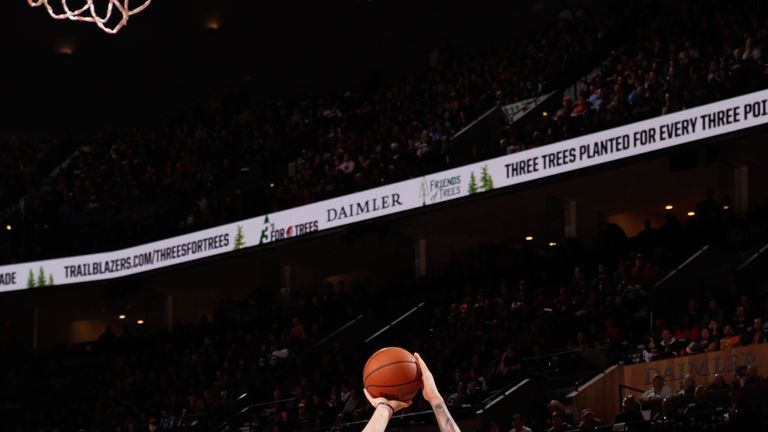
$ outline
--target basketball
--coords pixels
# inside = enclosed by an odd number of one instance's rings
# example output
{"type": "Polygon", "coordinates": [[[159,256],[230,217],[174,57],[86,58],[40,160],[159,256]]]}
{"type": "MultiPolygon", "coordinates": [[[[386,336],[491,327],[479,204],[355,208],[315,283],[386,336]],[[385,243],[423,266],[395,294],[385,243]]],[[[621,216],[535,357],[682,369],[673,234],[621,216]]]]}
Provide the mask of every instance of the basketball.
{"type": "Polygon", "coordinates": [[[364,386],[373,397],[382,397],[392,400],[409,401],[417,394],[421,387],[421,372],[413,355],[406,350],[398,347],[387,347],[377,351],[369,358],[364,367],[363,374],[363,380],[364,386]]]}

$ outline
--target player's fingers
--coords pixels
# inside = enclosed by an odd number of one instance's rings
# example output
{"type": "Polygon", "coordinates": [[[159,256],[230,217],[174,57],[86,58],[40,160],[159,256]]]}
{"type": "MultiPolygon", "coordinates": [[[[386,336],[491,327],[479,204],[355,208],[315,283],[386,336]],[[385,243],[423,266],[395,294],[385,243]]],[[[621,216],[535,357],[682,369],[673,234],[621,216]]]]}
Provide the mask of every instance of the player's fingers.
{"type": "Polygon", "coordinates": [[[374,399],[371,394],[370,394],[366,388],[364,388],[363,391],[366,397],[371,404],[374,405],[374,399]]]}
{"type": "Polygon", "coordinates": [[[430,373],[429,369],[426,364],[422,358],[418,353],[414,353],[414,357],[416,358],[417,362],[418,365],[422,373],[422,375],[426,375],[430,373]]]}

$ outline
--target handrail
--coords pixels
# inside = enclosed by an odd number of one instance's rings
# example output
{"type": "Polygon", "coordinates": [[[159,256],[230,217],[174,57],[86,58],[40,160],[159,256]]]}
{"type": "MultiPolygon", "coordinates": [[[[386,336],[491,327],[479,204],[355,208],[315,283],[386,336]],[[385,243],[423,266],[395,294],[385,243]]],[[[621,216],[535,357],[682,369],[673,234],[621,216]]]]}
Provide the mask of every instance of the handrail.
{"type": "Polygon", "coordinates": [[[512,386],[507,390],[502,392],[502,394],[494,398],[494,399],[487,403],[480,409],[475,414],[478,415],[489,409],[497,403],[505,398],[518,389],[528,384],[531,380],[527,378],[512,386]]]}
{"type": "Polygon", "coordinates": [[[737,268],[738,273],[739,272],[741,271],[745,268],[753,261],[768,249],[768,244],[766,244],[751,256],[737,268]]]}
{"type": "Polygon", "coordinates": [[[645,390],[640,389],[630,386],[622,384],[618,385],[619,410],[620,412],[623,402],[622,390],[630,390],[641,393],[645,393],[645,390]]]}
{"type": "Polygon", "coordinates": [[[687,265],[711,247],[709,245],[705,245],[674,269],[667,274],[666,276],[653,285],[652,289],[655,289],[660,286],[687,265]]]}
{"type": "Polygon", "coordinates": [[[562,355],[578,353],[582,351],[581,348],[572,349],[561,351],[533,356],[521,359],[522,362],[529,361],[544,359],[558,356],[562,355]]]}
{"type": "Polygon", "coordinates": [[[316,343],[305,351],[303,354],[309,353],[324,343],[328,340],[340,333],[344,330],[360,320],[364,317],[364,314],[361,314],[356,317],[333,332],[316,343]]]}
{"type": "Polygon", "coordinates": [[[369,342],[392,327],[400,321],[410,315],[414,312],[423,307],[427,303],[421,302],[412,308],[401,316],[394,320],[378,331],[364,340],[364,344],[369,342]]]}

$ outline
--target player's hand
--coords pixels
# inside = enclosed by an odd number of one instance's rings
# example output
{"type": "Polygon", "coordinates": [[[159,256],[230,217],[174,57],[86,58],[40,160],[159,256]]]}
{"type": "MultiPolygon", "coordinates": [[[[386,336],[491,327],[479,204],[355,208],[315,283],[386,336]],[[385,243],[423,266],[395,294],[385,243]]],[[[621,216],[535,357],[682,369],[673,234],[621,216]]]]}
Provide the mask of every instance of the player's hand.
{"type": "Polygon", "coordinates": [[[405,402],[396,400],[390,400],[383,397],[378,397],[374,398],[365,388],[363,390],[366,397],[370,404],[376,409],[380,404],[385,404],[389,406],[392,410],[393,414],[399,411],[408,407],[412,404],[412,401],[405,402]]]}
{"type": "Polygon", "coordinates": [[[422,375],[422,394],[425,400],[434,406],[437,402],[438,403],[443,399],[438,390],[433,376],[426,364],[418,353],[413,353],[422,375]]]}

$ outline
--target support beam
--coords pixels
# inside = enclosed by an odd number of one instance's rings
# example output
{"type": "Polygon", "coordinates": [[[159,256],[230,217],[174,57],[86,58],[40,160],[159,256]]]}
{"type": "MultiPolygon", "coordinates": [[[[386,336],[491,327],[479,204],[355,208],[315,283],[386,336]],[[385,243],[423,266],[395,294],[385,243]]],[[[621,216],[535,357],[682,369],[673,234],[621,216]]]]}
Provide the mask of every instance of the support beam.
{"type": "Polygon", "coordinates": [[[420,238],[414,242],[415,275],[417,277],[422,277],[426,276],[427,270],[427,257],[426,253],[427,245],[426,239],[420,238]]]}

